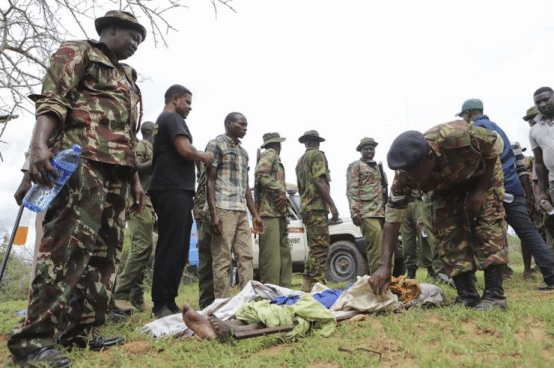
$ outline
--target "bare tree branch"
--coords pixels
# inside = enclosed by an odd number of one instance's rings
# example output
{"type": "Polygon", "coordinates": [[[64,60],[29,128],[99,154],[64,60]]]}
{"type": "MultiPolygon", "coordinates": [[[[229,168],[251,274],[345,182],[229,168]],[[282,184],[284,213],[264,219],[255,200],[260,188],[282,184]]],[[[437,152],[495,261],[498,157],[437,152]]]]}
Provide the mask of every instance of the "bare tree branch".
{"type": "MultiPolygon", "coordinates": [[[[25,0],[1,0],[0,5],[0,115],[12,115],[20,111],[29,112],[26,96],[40,86],[50,57],[63,41],[70,38],[89,38],[83,25],[104,14],[107,9],[119,9],[135,14],[138,18],[146,19],[145,26],[150,29],[156,47],[160,44],[167,47],[166,36],[171,31],[176,31],[176,27],[167,20],[166,15],[178,9],[189,7],[184,3],[190,0],[25,0]]],[[[210,0],[216,14],[219,5],[235,12],[230,4],[233,0],[210,0]]],[[[0,121],[0,137],[2,137],[8,123],[0,121]]]]}

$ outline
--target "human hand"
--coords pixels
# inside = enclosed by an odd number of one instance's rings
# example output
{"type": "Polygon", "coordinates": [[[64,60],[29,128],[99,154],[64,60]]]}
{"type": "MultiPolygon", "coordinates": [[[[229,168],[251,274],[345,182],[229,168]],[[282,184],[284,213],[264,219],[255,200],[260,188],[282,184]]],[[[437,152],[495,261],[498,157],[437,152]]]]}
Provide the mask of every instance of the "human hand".
{"type": "Polygon", "coordinates": [[[369,277],[368,282],[370,285],[374,294],[377,295],[381,295],[385,294],[389,287],[391,283],[391,265],[381,265],[378,270],[369,277]]]}
{"type": "Polygon", "coordinates": [[[137,173],[135,173],[132,180],[131,192],[133,200],[133,203],[129,209],[131,213],[136,214],[141,213],[144,209],[146,201],[146,195],[143,190],[137,173]]]}
{"type": "Polygon", "coordinates": [[[467,213],[470,218],[471,219],[475,220],[480,218],[486,201],[487,192],[483,190],[477,189],[477,190],[470,192],[467,197],[465,207],[467,213]]]}
{"type": "Polygon", "coordinates": [[[202,161],[205,163],[206,167],[210,167],[212,165],[213,159],[213,153],[209,152],[204,152],[202,161]]]}
{"type": "Polygon", "coordinates": [[[221,236],[223,231],[223,223],[221,219],[219,217],[217,213],[210,217],[210,224],[212,231],[213,234],[217,236],[221,236]]]}
{"type": "Polygon", "coordinates": [[[32,183],[28,172],[25,172],[25,173],[19,186],[14,194],[14,197],[18,205],[21,205],[22,201],[26,194],[28,192],[32,185],[32,183]]]}
{"type": "Polygon", "coordinates": [[[52,166],[51,164],[51,160],[54,156],[49,148],[45,144],[32,145],[29,155],[29,174],[30,180],[43,186],[52,187],[51,179],[47,175],[51,175],[54,179],[58,180],[58,174],[52,166]]]}
{"type": "Polygon", "coordinates": [[[330,208],[332,216],[331,222],[333,223],[335,223],[337,222],[339,218],[339,214],[337,209],[334,205],[330,208]]]}
{"type": "Polygon", "coordinates": [[[256,215],[253,219],[253,224],[256,234],[263,234],[265,230],[265,227],[263,221],[259,215],[256,215]]]}
{"type": "Polygon", "coordinates": [[[355,225],[359,227],[361,226],[362,222],[362,216],[360,215],[355,215],[352,219],[352,220],[354,224],[355,225]]]}

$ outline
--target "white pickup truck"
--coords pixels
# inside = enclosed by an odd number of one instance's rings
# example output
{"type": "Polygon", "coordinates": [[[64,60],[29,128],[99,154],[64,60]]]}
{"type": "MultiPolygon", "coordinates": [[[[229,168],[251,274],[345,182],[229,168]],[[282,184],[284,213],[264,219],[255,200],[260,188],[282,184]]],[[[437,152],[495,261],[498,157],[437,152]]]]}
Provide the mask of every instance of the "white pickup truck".
{"type": "MultiPolygon", "coordinates": [[[[330,247],[327,262],[327,280],[334,282],[339,282],[353,280],[357,277],[368,273],[368,266],[366,254],[366,246],[360,228],[354,225],[351,218],[342,218],[336,223],[329,223],[330,247]]],[[[289,233],[288,238],[291,249],[294,272],[302,272],[304,268],[304,263],[309,251],[307,241],[306,230],[299,213],[300,200],[296,190],[288,190],[288,198],[292,213],[288,218],[289,222],[288,229],[289,233]]],[[[402,258],[401,243],[399,240],[395,258],[395,268],[394,275],[404,274],[402,258]]],[[[255,273],[258,268],[259,248],[259,237],[253,235],[252,243],[255,273]]]]}

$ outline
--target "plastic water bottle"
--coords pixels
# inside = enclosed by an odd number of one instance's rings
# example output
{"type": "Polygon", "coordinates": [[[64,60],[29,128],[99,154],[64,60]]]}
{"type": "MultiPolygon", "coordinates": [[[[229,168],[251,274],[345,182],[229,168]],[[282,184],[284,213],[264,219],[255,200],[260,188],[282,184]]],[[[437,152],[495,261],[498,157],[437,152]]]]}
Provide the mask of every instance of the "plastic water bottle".
{"type": "Polygon", "coordinates": [[[36,182],[27,193],[23,200],[24,206],[30,210],[38,213],[44,211],[61,190],[69,178],[79,165],[81,149],[80,145],[73,145],[72,149],[67,149],[60,152],[51,160],[51,164],[58,175],[58,179],[54,180],[50,174],[48,175],[52,183],[53,187],[42,186],[36,182]]]}

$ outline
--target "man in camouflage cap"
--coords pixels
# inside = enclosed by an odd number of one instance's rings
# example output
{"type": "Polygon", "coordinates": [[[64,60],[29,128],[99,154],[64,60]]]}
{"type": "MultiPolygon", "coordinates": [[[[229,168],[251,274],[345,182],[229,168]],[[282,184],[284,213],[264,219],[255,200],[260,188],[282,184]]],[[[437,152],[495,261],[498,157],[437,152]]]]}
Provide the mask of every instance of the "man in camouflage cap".
{"type": "Polygon", "coordinates": [[[386,198],[386,187],[382,186],[386,182],[386,178],[382,178],[385,172],[381,172],[378,165],[373,159],[375,155],[375,149],[378,144],[373,138],[365,137],[355,149],[362,154],[361,159],[353,162],[349,165],[346,173],[347,181],[347,189],[346,194],[348,199],[352,220],[355,225],[360,227],[365,240],[367,257],[369,268],[369,275],[378,269],[381,255],[382,231],[382,226],[384,222],[386,198]]]}
{"type": "Polygon", "coordinates": [[[328,213],[330,208],[332,215],[332,221],[337,222],[339,215],[337,209],[330,195],[330,173],[325,155],[319,148],[320,142],[326,141],[314,130],[309,130],[298,141],[305,144],[306,151],[299,160],[296,167],[297,184],[301,200],[300,211],[307,233],[309,252],[303,275],[303,283],[300,290],[310,293],[312,285],[317,282],[326,283],[326,262],[330,244],[328,222],[328,213]]]}
{"type": "Polygon", "coordinates": [[[69,359],[53,346],[57,343],[66,346],[88,347],[92,350],[99,350],[125,342],[123,338],[109,339],[93,334],[93,327],[103,324],[109,309],[109,302],[115,270],[123,242],[125,211],[129,190],[134,198],[131,211],[143,211],[145,197],[136,168],[135,146],[138,127],[138,108],[140,92],[134,81],[131,68],[120,63],[134,54],[147,33],[132,14],[111,10],[105,16],[96,20],[95,24],[100,37],[99,41],[69,41],[62,44],[52,58],[44,80],[41,94],[32,96],[36,104],[36,121],[31,146],[29,173],[32,181],[47,186],[51,185],[48,175],[57,176],[50,162],[56,151],[70,148],[75,143],[82,147],[81,164],[47,210],[43,227],[44,231],[36,266],[36,276],[32,284],[26,319],[22,326],[16,328],[7,343],[14,360],[24,365],[64,367],[69,365],[69,359]],[[54,148],[48,146],[47,141],[52,136],[55,143],[54,148]]]}
{"type": "Polygon", "coordinates": [[[255,168],[255,175],[259,190],[259,198],[258,211],[264,222],[265,230],[259,240],[259,263],[260,281],[289,288],[291,284],[292,274],[292,258],[288,238],[288,232],[286,215],[289,213],[286,189],[284,167],[280,160],[281,142],[285,141],[285,137],[280,137],[279,133],[265,133],[263,137],[262,149],[264,149],[255,168]]]}
{"type": "Polygon", "coordinates": [[[480,310],[486,310],[496,307],[505,309],[507,304],[502,285],[502,269],[507,263],[506,226],[503,204],[504,193],[502,168],[499,156],[503,146],[501,138],[495,133],[461,120],[435,126],[424,134],[416,131],[405,132],[395,139],[387,156],[388,166],[397,172],[391,189],[392,193],[386,209],[381,267],[370,277],[369,282],[376,294],[383,294],[390,284],[390,265],[401,223],[404,216],[410,193],[415,189],[432,192],[434,233],[440,241],[440,254],[447,271],[454,280],[458,292],[457,303],[480,310]],[[485,289],[482,300],[474,284],[474,269],[485,269],[485,289]]]}

